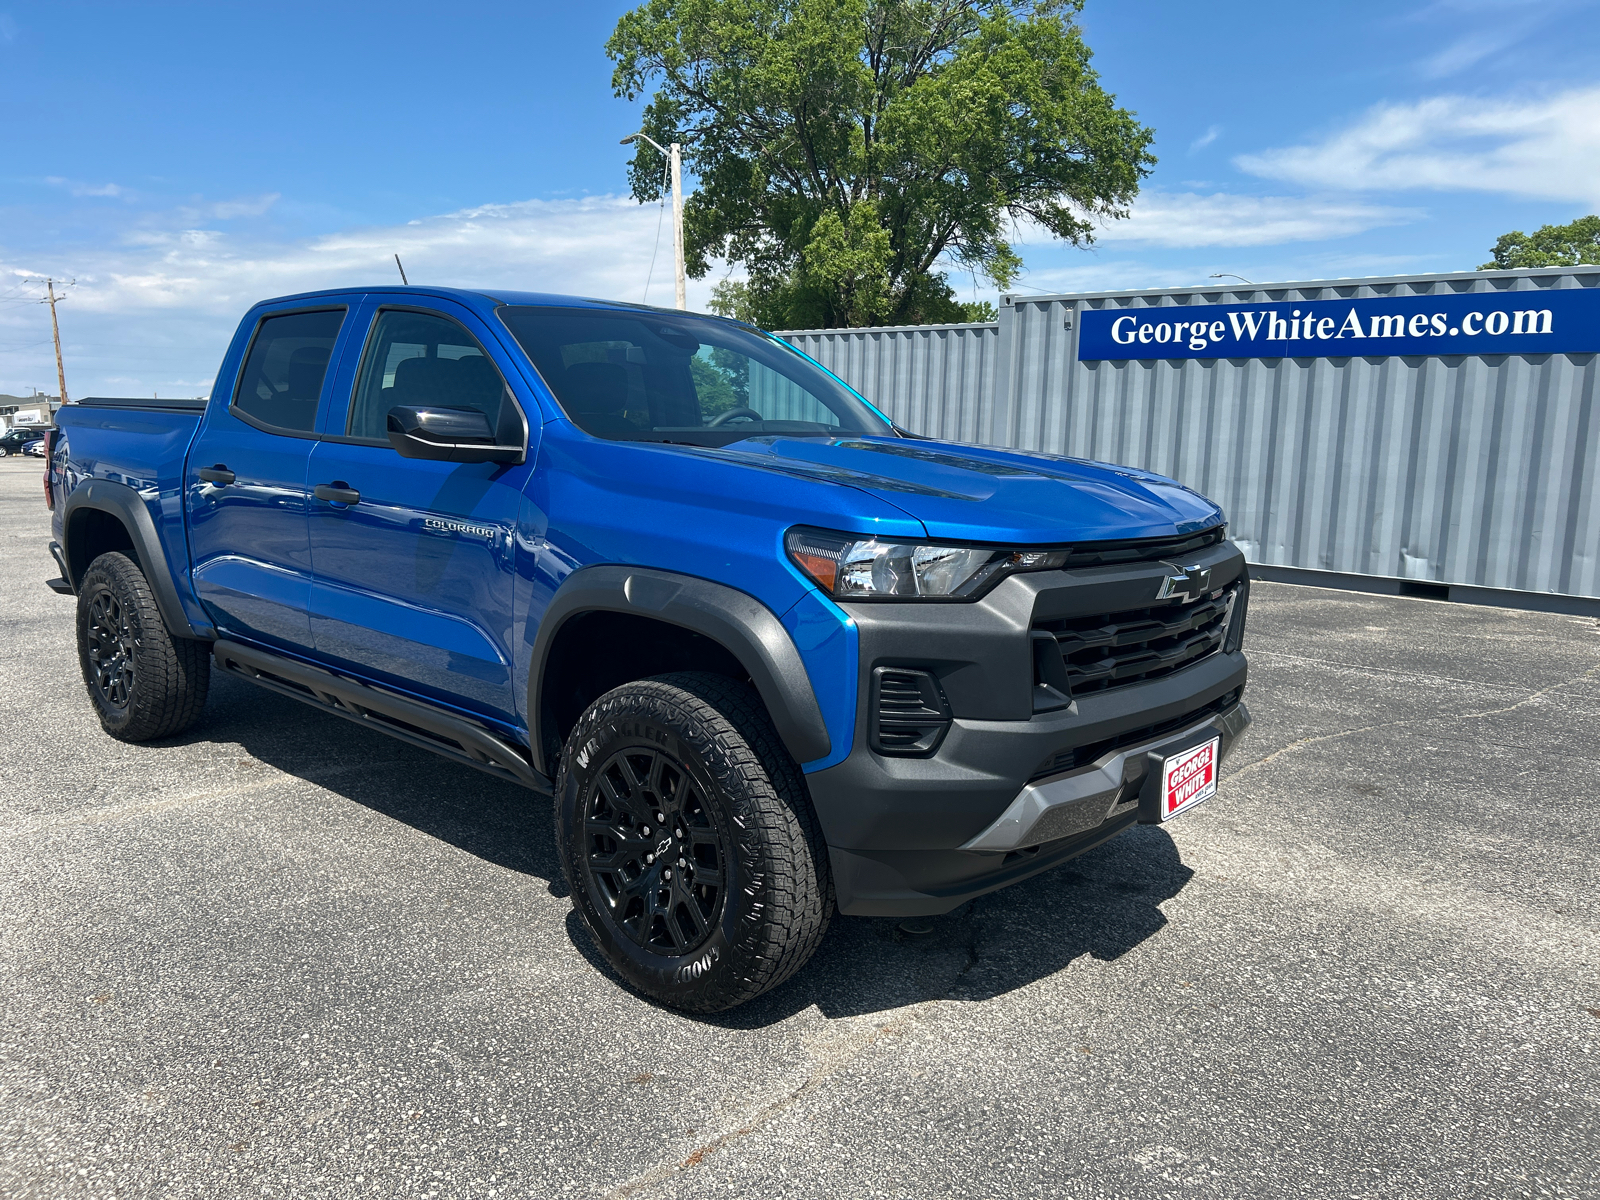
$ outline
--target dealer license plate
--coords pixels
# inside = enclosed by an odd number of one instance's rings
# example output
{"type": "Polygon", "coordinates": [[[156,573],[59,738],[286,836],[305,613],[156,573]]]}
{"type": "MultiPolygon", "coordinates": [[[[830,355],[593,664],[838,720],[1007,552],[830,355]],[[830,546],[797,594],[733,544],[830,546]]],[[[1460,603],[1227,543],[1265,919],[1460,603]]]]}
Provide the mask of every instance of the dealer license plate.
{"type": "Polygon", "coordinates": [[[1215,739],[1163,760],[1161,821],[1169,820],[1213,795],[1217,790],[1217,773],[1220,738],[1215,739]]]}

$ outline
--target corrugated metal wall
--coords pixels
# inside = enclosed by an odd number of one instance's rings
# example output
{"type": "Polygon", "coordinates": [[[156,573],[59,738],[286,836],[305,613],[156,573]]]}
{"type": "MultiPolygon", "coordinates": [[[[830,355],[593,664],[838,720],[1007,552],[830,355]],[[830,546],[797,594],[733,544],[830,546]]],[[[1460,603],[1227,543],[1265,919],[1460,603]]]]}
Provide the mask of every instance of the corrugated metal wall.
{"type": "Polygon", "coordinates": [[[1134,465],[1174,477],[1219,502],[1251,562],[1296,568],[1588,597],[1600,597],[1600,421],[1596,419],[1597,355],[1571,355],[1078,361],[1075,312],[1083,308],[1127,308],[1598,286],[1600,272],[1581,269],[1327,281],[1231,289],[1203,288],[1043,297],[1004,296],[999,324],[898,330],[823,331],[784,335],[915,432],[1134,465]]]}
{"type": "Polygon", "coordinates": [[[894,328],[791,332],[780,335],[857,389],[900,425],[922,434],[955,441],[991,443],[996,440],[993,427],[996,365],[1000,340],[998,323],[894,328]]]}

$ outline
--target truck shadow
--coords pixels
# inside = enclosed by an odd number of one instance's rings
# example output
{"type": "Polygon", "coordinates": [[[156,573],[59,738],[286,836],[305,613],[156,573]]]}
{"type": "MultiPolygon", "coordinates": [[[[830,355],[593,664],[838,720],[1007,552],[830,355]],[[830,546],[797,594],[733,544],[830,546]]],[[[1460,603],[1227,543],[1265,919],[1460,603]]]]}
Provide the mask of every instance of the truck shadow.
{"type": "MultiPolygon", "coordinates": [[[[816,956],[796,976],[772,992],[732,1011],[700,1019],[731,1029],[753,1029],[776,1023],[814,1004],[827,1017],[861,1016],[934,1000],[979,1003],[1045,980],[1082,958],[1114,962],[1160,931],[1168,922],[1158,905],[1179,893],[1195,872],[1183,865],[1171,836],[1159,827],[1135,826],[1109,843],[1039,875],[977,899],[946,915],[904,922],[895,919],[835,917],[816,956]]],[[[568,926],[582,937],[574,917],[568,926]]]]}
{"type": "MultiPolygon", "coordinates": [[[[1112,962],[1159,932],[1167,922],[1158,905],[1178,894],[1192,876],[1166,830],[1138,825],[1104,846],[1051,870],[921,923],[923,933],[897,920],[835,916],[816,956],[793,978],[772,992],[730,1012],[693,1018],[728,1029],[755,1029],[778,1023],[813,1005],[832,1018],[888,1011],[931,1000],[978,1001],[993,999],[1051,976],[1082,958],[1112,962]]],[[[251,756],[502,868],[545,881],[552,895],[567,894],[553,840],[548,799],[229,677],[216,676],[206,722],[182,741],[236,742],[251,756]]],[[[621,984],[570,911],[566,922],[573,945],[607,980],[621,984]]]]}

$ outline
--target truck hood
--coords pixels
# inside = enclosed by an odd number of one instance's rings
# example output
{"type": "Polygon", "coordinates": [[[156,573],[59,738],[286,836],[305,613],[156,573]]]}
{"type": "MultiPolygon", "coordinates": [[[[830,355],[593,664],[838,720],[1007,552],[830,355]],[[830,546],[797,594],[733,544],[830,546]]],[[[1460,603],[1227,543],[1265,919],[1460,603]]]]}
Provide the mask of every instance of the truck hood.
{"type": "Polygon", "coordinates": [[[765,436],[734,443],[714,454],[778,472],[832,482],[865,490],[922,522],[931,538],[963,541],[1043,544],[1176,536],[1212,527],[1225,520],[1218,506],[1174,480],[1136,469],[1055,455],[935,441],[853,436],[829,439],[765,436]]]}

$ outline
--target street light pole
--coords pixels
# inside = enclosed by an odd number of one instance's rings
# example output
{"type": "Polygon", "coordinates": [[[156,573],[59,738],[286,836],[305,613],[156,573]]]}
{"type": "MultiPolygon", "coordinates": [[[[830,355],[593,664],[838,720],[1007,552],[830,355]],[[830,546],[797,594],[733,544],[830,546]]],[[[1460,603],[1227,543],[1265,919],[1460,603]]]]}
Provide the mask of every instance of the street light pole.
{"type": "Polygon", "coordinates": [[[681,170],[681,145],[676,142],[671,143],[670,148],[664,147],[642,132],[620,139],[620,144],[626,145],[640,139],[648,143],[668,158],[670,166],[670,181],[674,222],[675,294],[676,307],[680,310],[686,310],[686,289],[681,170]]]}
{"type": "Polygon", "coordinates": [[[675,291],[676,309],[686,310],[685,252],[683,222],[681,168],[681,145],[674,141],[670,146],[672,201],[674,221],[675,291]]]}

